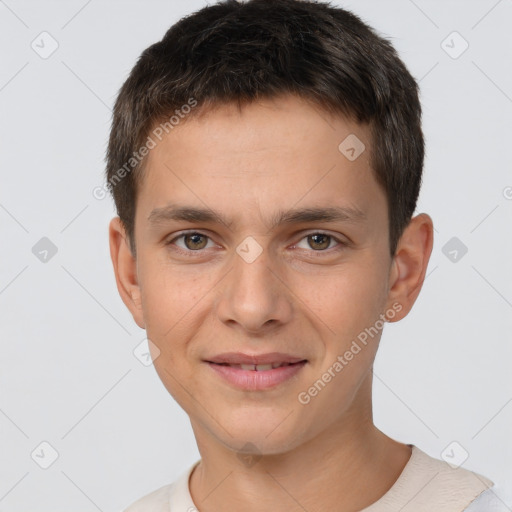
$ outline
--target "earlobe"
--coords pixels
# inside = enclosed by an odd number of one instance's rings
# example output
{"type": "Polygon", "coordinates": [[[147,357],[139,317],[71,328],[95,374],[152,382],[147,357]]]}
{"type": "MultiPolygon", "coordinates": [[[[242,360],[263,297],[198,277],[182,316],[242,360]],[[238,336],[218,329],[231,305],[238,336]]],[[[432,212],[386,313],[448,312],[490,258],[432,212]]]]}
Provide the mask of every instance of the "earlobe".
{"type": "Polygon", "coordinates": [[[397,321],[405,317],[411,309],[418,296],[423,284],[433,245],[433,226],[432,219],[426,214],[422,213],[413,218],[405,229],[399,241],[392,264],[390,275],[390,287],[388,297],[388,308],[397,303],[402,306],[399,313],[388,321],[397,321]]]}
{"type": "Polygon", "coordinates": [[[109,241],[111,258],[113,265],[116,282],[119,293],[124,303],[130,311],[135,321],[140,328],[145,329],[145,322],[143,316],[141,293],[140,287],[138,281],[136,261],[131,252],[127,235],[123,225],[119,217],[115,217],[110,221],[109,228],[109,241]]]}

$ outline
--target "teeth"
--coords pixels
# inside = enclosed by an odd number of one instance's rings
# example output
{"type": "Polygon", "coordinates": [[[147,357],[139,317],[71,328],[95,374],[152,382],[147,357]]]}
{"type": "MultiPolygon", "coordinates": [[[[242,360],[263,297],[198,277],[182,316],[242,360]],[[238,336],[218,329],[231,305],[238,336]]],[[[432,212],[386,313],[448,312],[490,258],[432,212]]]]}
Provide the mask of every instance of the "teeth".
{"type": "Polygon", "coordinates": [[[259,371],[263,371],[270,370],[273,368],[272,364],[259,364],[261,365],[256,365],[256,370],[259,371]]]}
{"type": "Polygon", "coordinates": [[[239,368],[246,371],[266,371],[280,367],[289,365],[291,363],[281,363],[275,362],[277,363],[261,364],[256,365],[252,364],[230,364],[228,365],[235,368],[239,368]]]}
{"type": "Polygon", "coordinates": [[[241,369],[245,371],[268,371],[277,368],[287,366],[294,364],[295,363],[283,362],[276,362],[264,364],[232,364],[225,362],[221,362],[219,363],[214,363],[223,366],[229,366],[233,368],[241,369]]]}

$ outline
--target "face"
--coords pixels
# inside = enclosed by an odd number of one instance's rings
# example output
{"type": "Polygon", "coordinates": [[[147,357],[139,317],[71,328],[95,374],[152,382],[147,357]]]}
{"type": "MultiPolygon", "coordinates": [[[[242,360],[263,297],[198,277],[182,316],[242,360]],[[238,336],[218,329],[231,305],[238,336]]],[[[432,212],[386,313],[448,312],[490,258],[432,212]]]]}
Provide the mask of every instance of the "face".
{"type": "Polygon", "coordinates": [[[118,273],[125,276],[124,298],[139,326],[146,329],[157,373],[168,390],[189,415],[197,437],[213,439],[236,451],[250,442],[262,453],[279,453],[290,450],[329,429],[347,428],[371,414],[371,370],[385,315],[397,318],[408,308],[393,290],[402,268],[389,255],[387,201],[370,168],[369,153],[371,142],[368,128],[339,117],[330,117],[302,100],[291,96],[247,105],[240,113],[234,105],[224,106],[176,126],[149,154],[144,181],[139,191],[135,223],[136,261],[132,259],[125,241],[117,245],[118,273]],[[360,155],[350,149],[355,137],[367,147],[360,155]],[[339,144],[350,136],[348,147],[339,144]]]}

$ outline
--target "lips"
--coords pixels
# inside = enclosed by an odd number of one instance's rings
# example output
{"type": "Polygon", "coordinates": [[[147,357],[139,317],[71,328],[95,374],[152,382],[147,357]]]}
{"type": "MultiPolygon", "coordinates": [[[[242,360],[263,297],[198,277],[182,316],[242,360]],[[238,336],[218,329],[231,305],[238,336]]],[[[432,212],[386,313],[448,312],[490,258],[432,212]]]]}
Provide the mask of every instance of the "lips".
{"type": "Polygon", "coordinates": [[[240,389],[254,391],[274,388],[295,376],[307,363],[306,359],[282,353],[272,353],[260,354],[224,353],[205,361],[214,371],[220,377],[231,385],[240,389]]]}
{"type": "MultiPolygon", "coordinates": [[[[262,368],[262,370],[274,368],[285,365],[297,363],[306,360],[303,358],[292,355],[277,352],[261,354],[253,354],[253,355],[237,352],[231,352],[229,353],[223,353],[208,359],[207,362],[218,364],[233,366],[242,366],[242,365],[259,367],[271,365],[271,368],[262,368]]],[[[248,369],[258,370],[260,368],[245,368],[248,369]]]]}
{"type": "MultiPolygon", "coordinates": [[[[285,366],[288,366],[296,363],[286,363],[275,362],[268,364],[237,364],[219,363],[223,366],[228,366],[234,368],[238,368],[243,370],[254,371],[266,371],[285,366]]],[[[218,362],[213,364],[219,364],[218,362]]]]}

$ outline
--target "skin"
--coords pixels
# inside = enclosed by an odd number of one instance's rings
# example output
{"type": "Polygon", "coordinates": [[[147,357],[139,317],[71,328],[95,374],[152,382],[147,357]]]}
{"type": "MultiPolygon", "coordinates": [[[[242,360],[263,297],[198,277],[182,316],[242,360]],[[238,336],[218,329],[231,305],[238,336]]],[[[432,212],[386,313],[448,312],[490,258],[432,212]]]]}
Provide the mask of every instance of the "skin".
{"type": "Polygon", "coordinates": [[[387,197],[376,181],[369,164],[371,141],[368,127],[327,113],[292,95],[245,105],[241,112],[233,105],[224,105],[180,123],[149,154],[144,181],[138,193],[135,224],[136,260],[131,254],[125,231],[117,216],[109,226],[110,248],[119,294],[139,327],[144,328],[153,344],[154,367],[168,391],[188,413],[202,459],[188,481],[192,497],[200,512],[228,510],[263,511],[329,510],[359,511],[378,500],[395,482],[410,457],[410,448],[384,435],[372,424],[372,369],[381,330],[307,404],[299,403],[298,394],[308,390],[349,348],[358,335],[392,309],[395,315],[387,321],[398,321],[408,314],[421,289],[432,248],[433,228],[430,216],[421,213],[412,219],[403,234],[393,258],[389,255],[387,197]],[[283,352],[309,360],[296,376],[271,390],[243,391],[227,384],[203,361],[216,354],[236,351],[248,353],[283,352]],[[365,215],[362,220],[317,221],[270,226],[278,210],[330,206],[357,208],[365,215]],[[152,226],[148,220],[151,212],[170,203],[216,210],[231,223],[169,220],[152,226]],[[352,162],[337,147],[351,133],[364,142],[366,150],[352,162]],[[235,250],[250,235],[263,251],[249,264],[235,250]],[[197,230],[205,237],[177,239],[183,230],[197,230]],[[247,442],[254,458],[243,460],[240,454],[247,442]],[[316,233],[325,233],[328,238],[310,238],[316,233]]]}

